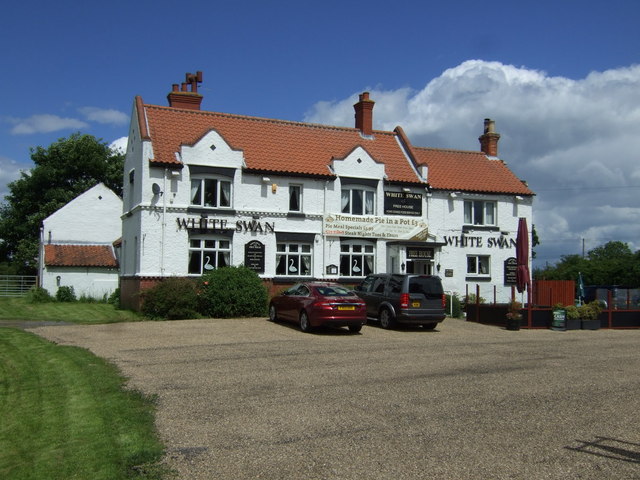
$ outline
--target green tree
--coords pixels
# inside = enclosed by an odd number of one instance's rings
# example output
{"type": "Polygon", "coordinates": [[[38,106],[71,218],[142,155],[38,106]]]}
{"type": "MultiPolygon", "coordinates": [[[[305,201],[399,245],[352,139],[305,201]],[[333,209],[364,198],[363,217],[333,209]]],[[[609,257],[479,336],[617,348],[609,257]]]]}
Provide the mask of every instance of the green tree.
{"type": "Polygon", "coordinates": [[[28,171],[22,173],[20,178],[8,185],[10,191],[0,209],[0,261],[10,259],[20,273],[33,273],[37,267],[39,232],[43,220],[77,196],[101,181],[121,197],[124,160],[124,155],[113,151],[102,140],[86,134],[76,133],[67,138],[62,138],[45,148],[39,146],[31,149],[31,157],[35,166],[28,171]]]}
{"type": "Polygon", "coordinates": [[[536,270],[533,278],[552,280],[577,280],[580,271],[586,285],[628,285],[634,287],[640,286],[640,250],[633,253],[627,243],[616,241],[612,241],[590,250],[585,257],[576,254],[562,256],[560,261],[555,265],[536,270]]]}

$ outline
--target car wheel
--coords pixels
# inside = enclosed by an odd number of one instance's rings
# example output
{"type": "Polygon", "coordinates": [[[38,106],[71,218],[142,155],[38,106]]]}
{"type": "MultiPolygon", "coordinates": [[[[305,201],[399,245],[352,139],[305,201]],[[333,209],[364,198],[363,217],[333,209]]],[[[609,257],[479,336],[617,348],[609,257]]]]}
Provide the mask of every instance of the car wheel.
{"type": "Polygon", "coordinates": [[[434,330],[437,325],[437,323],[427,323],[429,324],[424,324],[422,325],[423,329],[428,330],[434,330]]]}
{"type": "Polygon", "coordinates": [[[349,331],[353,333],[357,333],[361,331],[362,327],[362,325],[352,325],[348,326],[349,331]]]}
{"type": "Polygon", "coordinates": [[[307,333],[311,331],[312,328],[309,319],[308,315],[306,311],[302,311],[299,318],[300,324],[300,328],[302,331],[307,333]]]}
{"type": "Polygon", "coordinates": [[[278,320],[277,315],[277,313],[275,305],[271,304],[269,307],[269,320],[273,322],[275,322],[278,320]]]}
{"type": "Polygon", "coordinates": [[[391,329],[395,324],[395,320],[392,314],[388,308],[383,308],[380,312],[379,316],[380,326],[385,329],[391,329]]]}

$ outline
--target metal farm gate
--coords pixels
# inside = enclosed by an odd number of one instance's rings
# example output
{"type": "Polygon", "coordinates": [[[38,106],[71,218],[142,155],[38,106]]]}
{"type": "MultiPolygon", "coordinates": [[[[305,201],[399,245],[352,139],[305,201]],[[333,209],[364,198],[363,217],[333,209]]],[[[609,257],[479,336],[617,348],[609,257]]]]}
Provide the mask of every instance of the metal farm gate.
{"type": "Polygon", "coordinates": [[[0,275],[0,297],[15,297],[24,296],[32,287],[37,286],[37,276],[2,275],[0,275]]]}

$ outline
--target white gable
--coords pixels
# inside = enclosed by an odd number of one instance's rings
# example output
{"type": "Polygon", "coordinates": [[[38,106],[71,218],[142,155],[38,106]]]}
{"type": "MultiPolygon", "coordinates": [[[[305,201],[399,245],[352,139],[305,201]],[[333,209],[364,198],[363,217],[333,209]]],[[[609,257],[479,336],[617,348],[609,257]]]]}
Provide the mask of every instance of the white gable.
{"type": "Polygon", "coordinates": [[[184,164],[208,166],[215,166],[233,168],[242,168],[244,162],[242,151],[233,150],[218,132],[212,130],[203,136],[197,143],[192,146],[181,146],[181,159],[184,164]]]}
{"type": "Polygon", "coordinates": [[[369,179],[381,179],[385,177],[385,167],[383,163],[376,162],[363,147],[356,147],[349,155],[343,159],[334,159],[332,163],[332,167],[335,174],[341,177],[368,178],[369,179]]]}
{"type": "Polygon", "coordinates": [[[120,238],[122,229],[121,225],[122,201],[115,193],[103,184],[99,183],[74,199],[48,217],[43,222],[43,242],[48,243],[110,243],[120,238]]]}

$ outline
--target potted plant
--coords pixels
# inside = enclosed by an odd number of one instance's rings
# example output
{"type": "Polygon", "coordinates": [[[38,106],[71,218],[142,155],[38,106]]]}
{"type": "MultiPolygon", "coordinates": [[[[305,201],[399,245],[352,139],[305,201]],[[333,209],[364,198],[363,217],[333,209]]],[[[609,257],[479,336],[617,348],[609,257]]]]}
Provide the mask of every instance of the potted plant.
{"type": "Polygon", "coordinates": [[[565,307],[566,315],[566,330],[576,330],[581,328],[580,314],[577,307],[574,305],[570,305],[565,307]]]}
{"type": "Polygon", "coordinates": [[[506,316],[506,330],[520,330],[522,315],[521,311],[522,305],[520,302],[513,300],[508,304],[506,316]]]}
{"type": "Polygon", "coordinates": [[[596,330],[600,328],[600,322],[598,318],[599,315],[602,310],[601,304],[597,301],[592,302],[581,305],[578,309],[581,321],[581,328],[587,330],[596,330]]]}

